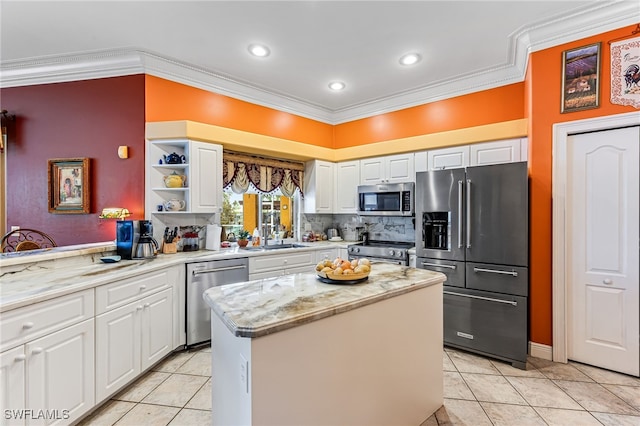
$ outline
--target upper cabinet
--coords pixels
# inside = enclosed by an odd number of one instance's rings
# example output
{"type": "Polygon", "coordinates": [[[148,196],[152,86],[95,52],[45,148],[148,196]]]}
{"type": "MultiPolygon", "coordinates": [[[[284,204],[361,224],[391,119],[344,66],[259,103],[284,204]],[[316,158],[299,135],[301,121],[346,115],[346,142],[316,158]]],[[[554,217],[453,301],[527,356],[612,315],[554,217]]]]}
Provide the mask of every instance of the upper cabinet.
{"type": "Polygon", "coordinates": [[[470,147],[468,146],[461,146],[432,150],[428,151],[427,156],[428,170],[441,170],[446,169],[461,168],[469,165],[470,147]]]}
{"type": "Polygon", "coordinates": [[[526,161],[526,154],[522,159],[522,139],[510,139],[504,140],[470,145],[470,165],[473,166],[526,161]]]}
{"type": "Polygon", "coordinates": [[[357,214],[357,209],[358,198],[357,191],[357,186],[360,181],[360,160],[335,163],[336,173],[334,196],[334,213],[341,214],[357,214]]]}
{"type": "Polygon", "coordinates": [[[147,203],[146,208],[148,213],[156,215],[205,214],[211,215],[219,212],[222,204],[222,147],[218,145],[181,139],[182,140],[167,140],[149,141],[147,145],[146,192],[147,203]]]}
{"type": "Polygon", "coordinates": [[[360,160],[360,184],[366,184],[393,183],[411,181],[415,181],[415,161],[413,152],[408,154],[402,154],[371,158],[360,160]]]}
{"type": "Polygon", "coordinates": [[[333,214],[334,202],[335,163],[319,160],[305,162],[304,187],[304,213],[326,213],[333,214]]]}
{"type": "Polygon", "coordinates": [[[475,166],[514,162],[527,161],[527,138],[519,138],[459,146],[448,148],[437,149],[416,153],[416,171],[440,170],[445,169],[461,168],[469,166],[475,166]]]}

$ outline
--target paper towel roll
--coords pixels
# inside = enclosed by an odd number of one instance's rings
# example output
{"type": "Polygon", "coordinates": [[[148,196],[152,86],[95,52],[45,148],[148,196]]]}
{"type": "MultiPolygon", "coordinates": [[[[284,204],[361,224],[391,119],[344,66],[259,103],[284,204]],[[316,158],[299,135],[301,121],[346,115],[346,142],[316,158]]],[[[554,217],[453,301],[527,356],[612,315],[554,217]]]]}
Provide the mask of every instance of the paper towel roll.
{"type": "Polygon", "coordinates": [[[205,249],[210,250],[214,250],[216,251],[220,249],[220,241],[222,228],[218,225],[207,225],[206,230],[206,236],[205,249]]]}

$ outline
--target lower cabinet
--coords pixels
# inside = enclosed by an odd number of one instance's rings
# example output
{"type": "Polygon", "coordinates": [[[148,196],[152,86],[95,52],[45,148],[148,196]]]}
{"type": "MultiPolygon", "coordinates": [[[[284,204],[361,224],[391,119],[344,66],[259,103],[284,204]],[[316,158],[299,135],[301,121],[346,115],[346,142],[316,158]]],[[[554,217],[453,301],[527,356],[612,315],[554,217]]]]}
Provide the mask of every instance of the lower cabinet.
{"type": "Polygon", "coordinates": [[[288,274],[313,271],[314,269],[316,256],[314,251],[306,251],[302,252],[254,257],[249,258],[249,280],[255,280],[276,277],[288,274]]]}
{"type": "Polygon", "coordinates": [[[3,421],[8,425],[52,425],[72,423],[94,407],[94,320],[90,319],[4,352],[0,356],[1,400],[3,421]]]}
{"type": "Polygon", "coordinates": [[[173,300],[172,289],[169,288],[100,315],[96,316],[96,401],[100,402],[108,397],[135,378],[143,371],[169,353],[173,348],[173,300]]]}

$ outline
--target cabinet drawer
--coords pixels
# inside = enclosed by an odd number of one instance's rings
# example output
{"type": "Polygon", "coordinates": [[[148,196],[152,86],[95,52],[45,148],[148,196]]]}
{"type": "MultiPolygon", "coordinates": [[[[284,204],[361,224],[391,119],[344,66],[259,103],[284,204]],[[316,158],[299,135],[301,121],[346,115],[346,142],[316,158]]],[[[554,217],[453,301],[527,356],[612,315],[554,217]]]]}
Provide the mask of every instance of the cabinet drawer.
{"type": "Polygon", "coordinates": [[[332,261],[337,258],[339,254],[339,250],[336,248],[331,248],[333,249],[328,249],[316,251],[315,256],[315,263],[317,263],[325,260],[326,259],[332,261]]]}
{"type": "Polygon", "coordinates": [[[528,337],[527,330],[527,298],[480,291],[444,287],[444,342],[455,346],[478,351],[506,359],[526,362],[528,337]]]}
{"type": "Polygon", "coordinates": [[[528,268],[499,265],[495,265],[467,262],[466,271],[466,287],[472,289],[482,290],[522,296],[528,296],[528,268]]]}
{"type": "Polygon", "coordinates": [[[94,310],[93,289],[83,291],[29,306],[5,312],[0,315],[0,350],[5,350],[16,346],[90,318],[94,316],[94,310]]]}
{"type": "Polygon", "coordinates": [[[312,251],[307,251],[300,253],[290,253],[286,255],[264,256],[250,258],[249,263],[249,273],[255,273],[278,269],[286,269],[299,266],[315,264],[315,253],[312,251]]]}
{"type": "Polygon", "coordinates": [[[465,262],[426,258],[418,257],[416,261],[416,268],[430,270],[443,273],[446,277],[446,281],[443,284],[447,286],[465,287],[465,262]]]}
{"type": "Polygon", "coordinates": [[[170,280],[170,275],[167,268],[163,270],[154,272],[129,279],[119,281],[96,288],[96,314],[100,314],[112,309],[119,307],[164,288],[168,288],[174,284],[170,280]]]}

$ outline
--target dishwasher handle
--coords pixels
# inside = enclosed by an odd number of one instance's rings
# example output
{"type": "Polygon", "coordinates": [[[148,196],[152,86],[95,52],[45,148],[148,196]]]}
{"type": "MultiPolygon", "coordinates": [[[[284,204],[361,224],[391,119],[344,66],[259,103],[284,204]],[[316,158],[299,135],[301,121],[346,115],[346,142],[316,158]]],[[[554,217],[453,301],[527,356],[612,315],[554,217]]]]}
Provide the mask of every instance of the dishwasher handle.
{"type": "Polygon", "coordinates": [[[197,276],[195,275],[222,272],[231,270],[246,269],[246,265],[236,265],[238,266],[221,267],[217,268],[213,268],[194,270],[192,271],[192,275],[197,276]]]}

